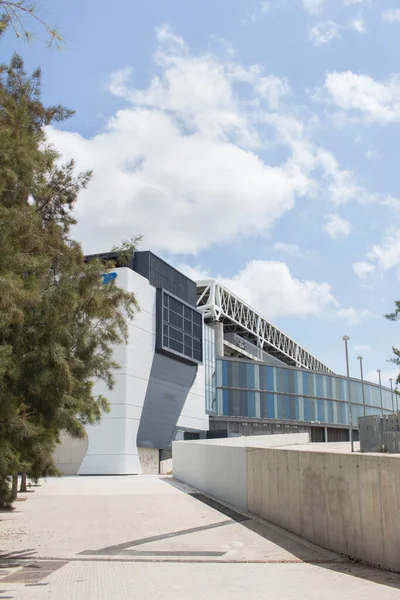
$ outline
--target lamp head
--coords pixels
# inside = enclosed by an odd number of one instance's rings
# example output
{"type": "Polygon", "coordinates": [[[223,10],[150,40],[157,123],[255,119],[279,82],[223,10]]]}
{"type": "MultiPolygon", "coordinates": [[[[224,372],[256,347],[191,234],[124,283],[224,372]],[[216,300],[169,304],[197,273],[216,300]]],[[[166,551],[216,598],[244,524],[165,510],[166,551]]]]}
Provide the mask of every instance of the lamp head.
{"type": "Polygon", "coordinates": [[[358,356],[357,359],[361,361],[362,359],[363,361],[363,357],[362,356],[358,356]]]}
{"type": "Polygon", "coordinates": [[[343,337],[343,341],[349,341],[350,339],[350,337],[346,335],[344,336],[343,337]]]}

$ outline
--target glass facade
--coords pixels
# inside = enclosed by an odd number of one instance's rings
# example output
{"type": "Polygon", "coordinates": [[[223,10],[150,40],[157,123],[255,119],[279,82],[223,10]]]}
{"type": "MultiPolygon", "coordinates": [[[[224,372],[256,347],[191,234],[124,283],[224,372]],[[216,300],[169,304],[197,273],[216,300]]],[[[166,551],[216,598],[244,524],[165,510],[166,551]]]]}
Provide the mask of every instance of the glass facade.
{"type": "MultiPolygon", "coordinates": [[[[322,423],[348,426],[349,420],[347,379],[343,377],[290,368],[270,366],[249,361],[218,359],[216,364],[217,414],[223,416],[233,416],[305,421],[318,421],[322,423]]],[[[366,408],[366,415],[379,414],[381,410],[380,390],[379,386],[364,382],[364,393],[366,408]]],[[[359,417],[364,414],[362,395],[362,385],[360,381],[351,379],[350,390],[353,412],[353,423],[357,426],[359,417]]],[[[382,388],[382,399],[385,414],[392,412],[391,389],[382,388]]]]}
{"type": "Polygon", "coordinates": [[[206,413],[211,414],[216,414],[216,396],[215,373],[216,366],[215,361],[215,332],[213,328],[205,324],[204,326],[203,349],[203,353],[205,373],[205,393],[206,413]]]}
{"type": "Polygon", "coordinates": [[[170,294],[160,287],[157,291],[157,350],[161,352],[168,352],[194,363],[201,364],[203,360],[203,318],[201,313],[174,296],[170,294]]]}

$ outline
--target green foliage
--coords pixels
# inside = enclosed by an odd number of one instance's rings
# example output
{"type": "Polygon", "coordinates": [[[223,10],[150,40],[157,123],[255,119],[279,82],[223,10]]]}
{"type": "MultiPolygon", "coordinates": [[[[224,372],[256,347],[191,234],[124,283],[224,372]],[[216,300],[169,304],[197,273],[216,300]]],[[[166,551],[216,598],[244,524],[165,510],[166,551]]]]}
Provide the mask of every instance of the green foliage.
{"type": "Polygon", "coordinates": [[[30,41],[33,39],[34,35],[32,31],[27,28],[26,21],[32,21],[40,25],[45,32],[49,46],[54,45],[59,48],[63,40],[56,26],[49,25],[41,16],[39,7],[37,3],[30,0],[0,0],[0,7],[3,11],[0,21],[0,35],[11,25],[17,37],[30,41]]]}
{"type": "MultiPolygon", "coordinates": [[[[102,380],[110,390],[114,386],[113,372],[118,366],[113,359],[112,348],[127,339],[126,315],[132,319],[138,307],[134,295],[116,287],[112,281],[104,285],[102,274],[115,266],[96,259],[85,264],[80,245],[70,238],[70,227],[75,221],[72,212],[79,193],[90,181],[90,173],[75,174],[73,161],[60,167],[58,153],[47,143],[44,128],[52,122],[68,118],[72,113],[60,106],[45,108],[40,100],[40,70],[27,78],[20,57],[14,56],[9,66],[0,66],[0,247],[0,471],[0,499],[9,500],[9,476],[19,471],[26,471],[34,478],[55,473],[52,454],[59,440],[60,431],[64,430],[74,437],[83,437],[85,424],[98,422],[103,411],[109,410],[106,398],[95,394],[93,381],[102,380]]],[[[133,251],[133,244],[122,248],[123,252],[133,251]]]]}
{"type": "MultiPolygon", "coordinates": [[[[400,320],[400,301],[395,301],[395,308],[394,312],[385,315],[385,318],[389,320],[394,322],[400,320]]],[[[400,350],[394,347],[392,349],[394,357],[389,360],[400,368],[400,350]]],[[[400,385],[400,372],[396,380],[396,384],[400,385]]]]}

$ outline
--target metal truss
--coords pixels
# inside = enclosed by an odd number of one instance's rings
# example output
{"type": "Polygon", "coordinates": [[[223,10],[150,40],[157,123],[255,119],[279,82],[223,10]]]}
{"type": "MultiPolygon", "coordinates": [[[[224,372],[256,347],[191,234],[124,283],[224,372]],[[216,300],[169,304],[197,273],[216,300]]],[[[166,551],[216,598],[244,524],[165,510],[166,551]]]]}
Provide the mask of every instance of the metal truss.
{"type": "Polygon", "coordinates": [[[197,306],[203,313],[206,320],[211,321],[219,321],[224,323],[224,331],[234,332],[246,338],[262,350],[277,358],[287,365],[304,368],[315,371],[333,373],[329,368],[264,318],[258,313],[216,280],[197,281],[197,306]]]}

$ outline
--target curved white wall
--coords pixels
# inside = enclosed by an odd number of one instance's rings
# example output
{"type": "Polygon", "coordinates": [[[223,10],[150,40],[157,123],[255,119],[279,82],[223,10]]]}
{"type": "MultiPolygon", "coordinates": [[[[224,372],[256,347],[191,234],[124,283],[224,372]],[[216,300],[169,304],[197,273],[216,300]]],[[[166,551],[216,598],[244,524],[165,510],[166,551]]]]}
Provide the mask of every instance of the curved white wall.
{"type": "Polygon", "coordinates": [[[121,368],[115,375],[116,384],[112,391],[107,390],[101,382],[95,386],[95,393],[103,393],[109,400],[111,411],[103,415],[100,424],[87,427],[89,442],[88,450],[79,470],[79,474],[137,474],[142,473],[136,440],[149,378],[155,350],[156,306],[156,289],[149,284],[148,280],[127,268],[115,269],[117,276],[116,285],[135,293],[140,309],[133,321],[128,321],[129,335],[129,343],[118,346],[113,353],[121,368]]]}

